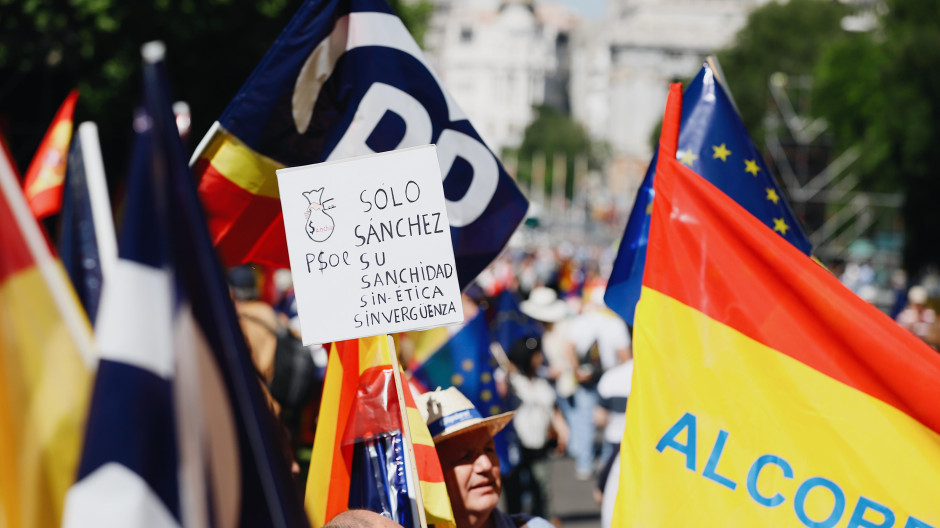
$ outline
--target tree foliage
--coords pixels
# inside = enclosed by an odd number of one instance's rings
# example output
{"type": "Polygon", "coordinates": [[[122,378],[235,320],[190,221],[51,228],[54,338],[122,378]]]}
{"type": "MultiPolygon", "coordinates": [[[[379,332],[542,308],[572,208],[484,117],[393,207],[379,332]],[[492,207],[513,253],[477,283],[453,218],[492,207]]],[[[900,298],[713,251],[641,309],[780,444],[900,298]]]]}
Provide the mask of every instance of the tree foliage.
{"type": "MultiPolygon", "coordinates": [[[[535,156],[542,156],[545,161],[545,177],[546,193],[553,188],[554,165],[553,160],[556,154],[565,156],[567,174],[574,174],[576,159],[583,156],[587,159],[590,168],[599,168],[609,156],[609,149],[605,143],[593,141],[583,126],[566,113],[547,105],[535,106],[536,117],[525,129],[522,143],[515,153],[518,160],[518,177],[521,181],[530,182],[532,177],[532,161],[535,156]]],[[[570,177],[566,182],[566,196],[572,196],[575,182],[570,177]]]]}
{"type": "MultiPolygon", "coordinates": [[[[76,110],[76,122],[91,120],[98,123],[109,180],[122,179],[130,146],[132,112],[140,97],[140,45],[151,40],[162,40],[167,46],[167,63],[174,99],[188,101],[193,116],[191,141],[198,141],[219,116],[302,2],[291,0],[0,0],[0,129],[7,135],[15,158],[22,169],[29,162],[57,108],[71,88],[78,87],[81,93],[76,110]]],[[[422,36],[433,6],[426,0],[415,2],[393,0],[392,4],[409,28],[422,36]]]]}
{"type": "Polygon", "coordinates": [[[730,47],[717,53],[720,64],[726,76],[726,80],[747,129],[758,146],[764,143],[763,119],[767,111],[768,82],[771,75],[779,71],[792,78],[810,75],[826,45],[846,37],[840,25],[842,19],[850,10],[841,3],[824,0],[791,0],[787,2],[771,2],[753,11],[730,47]]]}
{"type": "Polygon", "coordinates": [[[915,275],[929,266],[940,264],[940,209],[936,206],[940,197],[940,151],[936,147],[940,138],[940,3],[933,0],[886,0],[887,9],[875,31],[854,37],[828,49],[816,69],[815,110],[830,122],[835,137],[841,146],[860,145],[862,154],[859,169],[866,187],[873,190],[902,189],[906,195],[902,215],[905,220],[904,266],[915,275]]]}

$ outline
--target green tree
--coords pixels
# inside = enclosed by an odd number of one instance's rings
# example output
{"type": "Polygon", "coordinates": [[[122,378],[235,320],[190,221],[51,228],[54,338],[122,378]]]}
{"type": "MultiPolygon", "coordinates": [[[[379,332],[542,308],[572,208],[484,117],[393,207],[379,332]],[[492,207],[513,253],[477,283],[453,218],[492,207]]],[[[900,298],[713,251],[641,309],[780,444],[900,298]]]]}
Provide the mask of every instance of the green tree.
{"type": "MultiPolygon", "coordinates": [[[[531,182],[533,156],[545,156],[545,192],[549,193],[553,187],[554,157],[557,154],[566,156],[566,170],[568,174],[574,174],[576,158],[586,156],[590,168],[600,168],[609,156],[609,149],[605,143],[593,141],[583,126],[562,111],[546,105],[535,106],[536,117],[525,129],[522,143],[519,148],[506,154],[515,155],[518,162],[517,179],[527,183],[531,182]]],[[[571,197],[575,183],[571,177],[566,182],[566,196],[571,197]]]]}
{"type": "Polygon", "coordinates": [[[826,45],[846,37],[839,22],[851,11],[844,4],[826,0],[792,0],[784,3],[773,1],[755,10],[749,15],[746,25],[739,31],[730,47],[716,53],[744,123],[756,144],[762,145],[765,136],[763,119],[767,111],[768,81],[773,72],[781,72],[792,78],[810,75],[826,45]]]}
{"type": "Polygon", "coordinates": [[[940,27],[940,3],[933,0],[886,0],[887,12],[880,17],[880,25],[875,31],[854,37],[827,50],[816,70],[815,110],[831,123],[834,136],[841,146],[860,145],[862,154],[858,168],[863,184],[870,190],[903,190],[906,198],[901,212],[905,222],[904,265],[915,276],[927,267],[940,265],[940,210],[940,151],[936,147],[940,139],[940,27]]]}
{"type": "MultiPolygon", "coordinates": [[[[132,112],[140,97],[140,45],[157,38],[167,45],[167,62],[174,98],[189,102],[192,114],[191,148],[219,116],[302,2],[289,0],[0,0],[0,129],[7,134],[15,158],[23,169],[31,158],[60,103],[72,87],[81,90],[75,121],[92,120],[98,123],[108,175],[113,184],[123,178],[130,146],[132,112]]],[[[420,37],[426,29],[432,6],[428,0],[413,2],[395,0],[391,2],[406,25],[420,37]]]]}

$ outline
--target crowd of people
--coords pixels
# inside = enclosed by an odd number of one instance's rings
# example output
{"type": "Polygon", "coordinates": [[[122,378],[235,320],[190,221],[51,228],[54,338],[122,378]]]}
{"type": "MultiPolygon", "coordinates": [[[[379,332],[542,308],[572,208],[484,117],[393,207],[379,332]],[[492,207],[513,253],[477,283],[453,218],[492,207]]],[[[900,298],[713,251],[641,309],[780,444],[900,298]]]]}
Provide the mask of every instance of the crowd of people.
{"type": "MultiPolygon", "coordinates": [[[[501,295],[510,295],[516,300],[527,330],[501,352],[496,373],[497,389],[510,412],[488,418],[482,409],[471,412],[472,422],[448,424],[447,432],[434,436],[459,526],[558,526],[562,522],[552,508],[551,458],[565,456],[574,460],[574,479],[592,481],[603,526],[609,525],[617,481],[619,448],[625,426],[627,401],[630,395],[633,367],[630,329],[621,318],[608,309],[602,300],[614,253],[608,248],[581,247],[574,250],[562,247],[532,251],[508,250],[463,293],[468,320],[475,312],[491,310],[501,295]],[[493,447],[493,435],[504,428],[511,431],[513,459],[501,467],[493,447]]],[[[287,270],[264,271],[257,267],[242,267],[229,270],[234,299],[261,380],[269,388],[274,380],[275,337],[279,328],[297,330],[296,313],[287,270]]],[[[319,388],[314,381],[306,390],[309,398],[302,409],[282,408],[277,398],[270,397],[273,412],[280,413],[298,476],[298,486],[302,488],[315,428],[319,388]]],[[[928,304],[927,290],[920,285],[911,288],[896,316],[898,322],[928,342],[937,337],[937,317],[928,304]]],[[[472,403],[454,387],[442,387],[417,398],[429,425],[447,415],[447,408],[472,408],[472,403]]],[[[310,361],[315,380],[321,381],[326,365],[326,352],[321,346],[310,347],[310,361]]],[[[369,516],[357,513],[340,522],[360,520],[369,516]]],[[[503,324],[494,317],[490,325],[503,324]]]]}
{"type": "Polygon", "coordinates": [[[940,322],[937,318],[935,303],[930,300],[940,297],[940,272],[928,271],[918,282],[912,283],[904,269],[896,269],[888,273],[877,270],[868,258],[836,263],[832,268],[844,285],[868,302],[874,305],[933,348],[940,350],[940,322]],[[886,276],[879,281],[878,274],[886,276]]]}

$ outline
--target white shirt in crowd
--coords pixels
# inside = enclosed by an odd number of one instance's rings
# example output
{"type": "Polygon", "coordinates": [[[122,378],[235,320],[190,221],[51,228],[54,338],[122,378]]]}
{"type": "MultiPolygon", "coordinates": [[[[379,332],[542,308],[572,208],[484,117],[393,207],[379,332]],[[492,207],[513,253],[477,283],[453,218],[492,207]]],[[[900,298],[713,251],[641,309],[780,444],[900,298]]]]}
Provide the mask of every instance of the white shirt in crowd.
{"type": "Polygon", "coordinates": [[[625,431],[625,420],[626,402],[631,392],[634,363],[632,358],[620,364],[605,371],[598,383],[597,390],[600,397],[600,405],[608,410],[608,418],[603,435],[605,441],[614,444],[620,443],[625,431]]]}
{"type": "Polygon", "coordinates": [[[512,422],[522,446],[529,449],[540,449],[547,443],[549,430],[552,418],[556,396],[554,390],[548,381],[542,378],[529,378],[516,372],[509,376],[510,384],[513,392],[519,400],[519,404],[512,422]]]}
{"type": "Polygon", "coordinates": [[[571,320],[568,330],[568,334],[578,354],[582,357],[596,340],[598,347],[602,369],[607,370],[618,364],[618,351],[631,345],[628,329],[624,321],[618,316],[603,308],[593,308],[588,310],[571,320]]]}

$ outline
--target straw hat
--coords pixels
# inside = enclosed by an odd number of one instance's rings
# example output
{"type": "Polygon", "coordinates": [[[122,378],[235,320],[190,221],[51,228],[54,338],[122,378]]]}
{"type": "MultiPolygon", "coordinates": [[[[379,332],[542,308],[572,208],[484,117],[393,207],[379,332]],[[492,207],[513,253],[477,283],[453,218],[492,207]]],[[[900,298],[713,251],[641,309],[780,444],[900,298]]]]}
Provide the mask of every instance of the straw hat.
{"type": "Polygon", "coordinates": [[[558,299],[557,293],[552,289],[545,287],[537,287],[532,290],[528,299],[520,303],[520,310],[526,315],[533,319],[548,323],[553,323],[563,320],[568,314],[567,306],[564,301],[558,299]]]}
{"type": "Polygon", "coordinates": [[[925,304],[928,298],[927,291],[924,287],[919,285],[915,285],[909,289],[908,297],[909,303],[914,304],[925,304]]]}
{"type": "Polygon", "coordinates": [[[435,391],[425,393],[418,396],[416,402],[418,408],[426,422],[430,433],[436,443],[459,434],[470,432],[483,427],[487,427],[491,436],[503,429],[512,419],[514,411],[508,412],[485,418],[479,412],[468,398],[461,393],[455,386],[443,390],[439,388],[435,391]]]}

